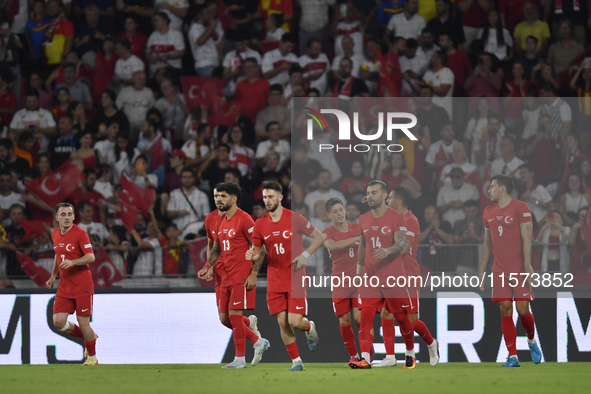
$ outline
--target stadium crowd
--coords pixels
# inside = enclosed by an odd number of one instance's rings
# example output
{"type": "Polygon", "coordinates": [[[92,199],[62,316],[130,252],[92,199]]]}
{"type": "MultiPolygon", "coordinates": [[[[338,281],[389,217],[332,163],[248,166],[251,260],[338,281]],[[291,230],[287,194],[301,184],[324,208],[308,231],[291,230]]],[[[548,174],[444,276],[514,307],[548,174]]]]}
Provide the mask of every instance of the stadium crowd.
{"type": "MultiPolygon", "coordinates": [[[[181,250],[161,248],[180,245],[204,234],[203,220],[214,207],[211,188],[220,181],[233,181],[244,189],[240,207],[258,219],[267,212],[261,199],[263,183],[276,180],[285,187],[285,205],[306,216],[319,231],[331,225],[323,206],[333,196],[347,202],[347,219],[353,223],[367,208],[361,202],[368,181],[382,179],[390,188],[401,183],[414,193],[410,208],[420,220],[423,250],[419,262],[434,270],[475,271],[484,231],[481,216],[487,201],[486,180],[497,174],[509,174],[518,182],[513,196],[527,202],[534,217],[536,242],[542,243],[534,267],[544,272],[591,271],[591,264],[584,258],[574,264],[571,254],[585,249],[582,229],[591,198],[591,126],[591,57],[588,46],[591,21],[588,2],[575,0],[435,0],[112,0],[3,0],[0,12],[0,220],[0,278],[23,276],[15,251],[22,250],[50,271],[54,254],[49,235],[54,209],[24,186],[72,161],[86,176],[68,199],[76,206],[77,223],[89,233],[94,247],[104,246],[119,272],[133,277],[188,274],[188,267],[180,264],[181,250]],[[352,161],[342,152],[318,152],[318,145],[336,140],[335,127],[316,133],[311,141],[304,140],[304,117],[291,120],[292,97],[398,97],[419,120],[413,131],[419,142],[399,134],[402,153],[372,152],[352,161]],[[138,187],[153,190],[154,202],[146,215],[139,215],[131,233],[122,224],[120,199],[122,174],[126,173],[138,187]],[[222,80],[221,94],[206,91],[198,105],[190,105],[193,76],[222,80]],[[46,222],[44,232],[21,242],[26,232],[16,219],[46,222]],[[445,244],[473,244],[462,248],[447,248],[445,244]]],[[[309,263],[313,272],[329,272],[328,257],[317,251],[309,263]]]]}

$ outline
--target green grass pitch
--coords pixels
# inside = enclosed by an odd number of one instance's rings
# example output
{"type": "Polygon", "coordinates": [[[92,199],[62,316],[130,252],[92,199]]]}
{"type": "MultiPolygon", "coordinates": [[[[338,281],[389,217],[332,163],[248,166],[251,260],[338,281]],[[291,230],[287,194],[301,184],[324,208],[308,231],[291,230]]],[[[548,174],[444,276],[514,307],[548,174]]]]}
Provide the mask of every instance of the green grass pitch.
{"type": "Polygon", "coordinates": [[[455,394],[492,393],[500,394],[511,393],[570,393],[588,393],[591,373],[591,363],[545,363],[537,365],[525,361],[520,368],[501,368],[500,364],[490,363],[475,364],[457,363],[441,364],[434,368],[425,363],[418,364],[416,370],[404,370],[399,360],[399,366],[390,368],[374,368],[370,370],[352,370],[342,364],[306,364],[306,372],[288,372],[289,364],[262,364],[242,370],[222,370],[220,365],[100,365],[96,367],[86,367],[74,365],[18,366],[0,366],[0,391],[4,394],[33,393],[85,394],[100,393],[176,394],[183,393],[255,393],[259,394],[316,393],[324,394],[408,392],[409,387],[416,393],[451,393],[455,394]]]}

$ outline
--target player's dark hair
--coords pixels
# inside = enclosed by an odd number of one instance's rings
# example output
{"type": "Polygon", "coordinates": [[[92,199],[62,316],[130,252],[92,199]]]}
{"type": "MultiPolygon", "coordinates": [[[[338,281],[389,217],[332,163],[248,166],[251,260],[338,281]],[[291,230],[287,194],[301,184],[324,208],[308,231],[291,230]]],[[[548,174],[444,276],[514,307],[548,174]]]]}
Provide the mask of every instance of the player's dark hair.
{"type": "Polygon", "coordinates": [[[325,209],[328,214],[334,205],[340,204],[344,206],[343,202],[338,198],[330,198],[326,203],[325,205],[325,209]]]}
{"type": "Polygon", "coordinates": [[[85,209],[85,207],[89,205],[89,206],[93,207],[93,203],[87,200],[82,200],[78,205],[78,210],[79,212],[85,209]]]}
{"type": "MultiPolygon", "coordinates": [[[[58,213],[60,208],[71,208],[73,212],[74,210],[74,206],[71,204],[66,202],[62,202],[58,204],[57,205],[54,210],[54,211],[56,215],[58,213]]],[[[2,175],[1,172],[0,175],[2,175]]]]}
{"type": "Polygon", "coordinates": [[[472,200],[466,200],[468,201],[464,202],[463,208],[467,208],[474,207],[479,208],[479,202],[476,200],[470,199],[472,200]]]}
{"type": "Polygon", "coordinates": [[[0,146],[2,146],[7,150],[9,150],[14,149],[14,145],[11,139],[7,138],[1,138],[0,141],[0,146]]]}
{"type": "Polygon", "coordinates": [[[277,182],[268,182],[263,186],[262,190],[271,190],[276,191],[281,194],[282,194],[283,190],[281,184],[280,184],[277,182]]]}
{"type": "Polygon", "coordinates": [[[393,188],[394,193],[394,197],[401,200],[405,208],[409,205],[412,199],[412,196],[410,190],[404,186],[398,185],[393,188]]]}
{"type": "Polygon", "coordinates": [[[514,183],[513,179],[509,176],[508,175],[498,174],[500,175],[496,175],[491,179],[491,183],[496,180],[499,187],[505,187],[506,193],[510,195],[512,192],[514,188],[514,183]]]}
{"type": "Polygon", "coordinates": [[[382,191],[387,193],[388,192],[388,188],[385,182],[377,180],[373,180],[368,183],[368,187],[374,186],[375,185],[379,185],[382,191]]]}
{"type": "Polygon", "coordinates": [[[224,182],[215,186],[218,193],[221,192],[225,192],[229,194],[231,196],[236,196],[238,201],[240,201],[241,197],[241,188],[237,184],[230,182],[224,182]]]}

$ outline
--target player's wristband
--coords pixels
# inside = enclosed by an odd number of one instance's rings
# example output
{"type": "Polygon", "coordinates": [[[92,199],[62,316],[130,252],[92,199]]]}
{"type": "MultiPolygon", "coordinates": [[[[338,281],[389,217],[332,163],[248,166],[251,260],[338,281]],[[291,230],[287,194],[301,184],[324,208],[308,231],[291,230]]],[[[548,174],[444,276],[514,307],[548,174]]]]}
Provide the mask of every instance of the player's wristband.
{"type": "Polygon", "coordinates": [[[205,268],[210,269],[211,267],[212,266],[208,263],[206,263],[205,266],[205,268]]]}
{"type": "Polygon", "coordinates": [[[364,267],[363,265],[357,264],[357,269],[356,271],[357,275],[361,275],[362,272],[364,267]]]}
{"type": "Polygon", "coordinates": [[[310,253],[309,253],[306,251],[304,251],[301,255],[306,258],[306,259],[310,257],[310,253]]]}

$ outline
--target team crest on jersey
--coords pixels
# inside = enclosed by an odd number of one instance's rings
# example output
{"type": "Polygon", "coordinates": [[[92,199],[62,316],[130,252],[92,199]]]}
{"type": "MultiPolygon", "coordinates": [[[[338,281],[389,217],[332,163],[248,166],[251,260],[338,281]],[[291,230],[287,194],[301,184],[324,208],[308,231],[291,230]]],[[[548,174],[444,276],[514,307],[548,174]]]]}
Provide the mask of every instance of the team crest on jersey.
{"type": "Polygon", "coordinates": [[[504,220],[506,224],[510,224],[513,220],[513,218],[512,218],[508,216],[504,218],[506,219],[504,220]]]}
{"type": "Polygon", "coordinates": [[[282,234],[283,238],[287,239],[291,238],[292,233],[290,232],[292,231],[284,230],[282,234]]]}
{"type": "Polygon", "coordinates": [[[391,233],[391,229],[389,229],[389,228],[385,226],[381,228],[382,235],[383,234],[385,235],[391,233]]]}

